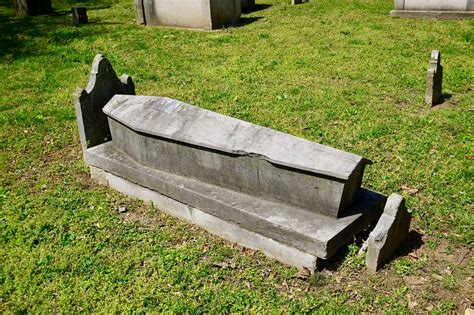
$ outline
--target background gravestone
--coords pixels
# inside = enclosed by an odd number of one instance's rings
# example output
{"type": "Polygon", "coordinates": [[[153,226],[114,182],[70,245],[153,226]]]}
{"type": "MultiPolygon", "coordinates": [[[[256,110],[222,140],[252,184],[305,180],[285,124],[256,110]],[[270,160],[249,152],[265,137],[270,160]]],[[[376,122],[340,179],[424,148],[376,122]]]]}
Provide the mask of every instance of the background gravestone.
{"type": "Polygon", "coordinates": [[[437,50],[433,50],[432,52],[430,61],[426,77],[426,84],[425,99],[426,103],[432,106],[439,104],[443,102],[442,91],[443,70],[443,66],[441,64],[441,53],[437,50]]]}
{"type": "Polygon", "coordinates": [[[32,16],[39,15],[48,14],[52,12],[51,0],[14,0],[14,4],[16,11],[17,16],[32,16]]]}
{"type": "Polygon", "coordinates": [[[87,10],[86,7],[73,7],[71,8],[72,12],[72,17],[73,23],[77,25],[82,24],[87,24],[88,22],[87,10]]]}

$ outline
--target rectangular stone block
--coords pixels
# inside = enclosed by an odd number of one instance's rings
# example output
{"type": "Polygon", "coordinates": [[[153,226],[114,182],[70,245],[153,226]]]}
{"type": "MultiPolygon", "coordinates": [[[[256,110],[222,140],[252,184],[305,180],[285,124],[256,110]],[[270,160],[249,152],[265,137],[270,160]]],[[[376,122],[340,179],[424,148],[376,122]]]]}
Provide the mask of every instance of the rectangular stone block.
{"type": "Polygon", "coordinates": [[[156,97],[115,95],[102,111],[108,116],[113,144],[142,165],[179,175],[193,178],[209,183],[277,202],[281,202],[311,211],[340,218],[353,202],[360,186],[365,165],[370,162],[362,157],[279,132],[205,110],[172,99],[156,97]]]}
{"type": "Polygon", "coordinates": [[[394,10],[390,12],[390,15],[396,17],[409,17],[420,18],[424,17],[428,18],[457,19],[470,18],[474,17],[473,5],[474,1],[472,0],[394,0],[394,10]]]}
{"type": "MultiPolygon", "coordinates": [[[[237,225],[261,235],[323,259],[329,258],[345,243],[379,216],[381,211],[380,205],[384,202],[385,197],[377,193],[362,189],[358,193],[357,198],[344,218],[334,218],[281,203],[274,202],[214,185],[188,177],[181,176],[160,170],[144,166],[130,157],[110,141],[87,150],[86,158],[88,163],[93,166],[123,179],[128,183],[132,183],[144,188],[139,193],[132,189],[127,189],[134,186],[128,184],[119,190],[128,194],[146,201],[150,198],[150,191],[169,197],[191,207],[201,210],[209,215],[237,225]]],[[[173,215],[188,220],[192,220],[192,214],[182,207],[172,208],[173,215]]],[[[110,186],[110,177],[106,176],[106,181],[110,186]]],[[[95,170],[93,174],[101,174],[95,170]]],[[[102,175],[96,176],[101,180],[102,175]]]]}
{"type": "Polygon", "coordinates": [[[241,0],[135,0],[136,19],[138,24],[171,26],[177,27],[206,29],[209,30],[216,29],[237,24],[240,20],[241,10],[241,0]]]}

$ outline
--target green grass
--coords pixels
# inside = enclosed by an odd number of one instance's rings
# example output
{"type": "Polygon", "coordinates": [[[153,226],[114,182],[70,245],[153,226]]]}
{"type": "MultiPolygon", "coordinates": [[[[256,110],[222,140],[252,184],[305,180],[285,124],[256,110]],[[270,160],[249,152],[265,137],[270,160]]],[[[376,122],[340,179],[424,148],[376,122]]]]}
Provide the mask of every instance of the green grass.
{"type": "MultiPolygon", "coordinates": [[[[15,19],[8,1],[0,0],[0,171],[0,309],[4,312],[120,312],[161,311],[200,313],[212,312],[375,311],[463,311],[472,297],[473,246],[473,187],[474,21],[443,21],[388,18],[391,0],[320,0],[298,6],[290,6],[284,0],[265,0],[266,8],[246,15],[241,26],[213,32],[135,26],[132,0],[81,2],[96,8],[89,10],[90,25],[74,27],[66,16],[15,19]],[[82,159],[71,96],[77,86],[85,86],[92,61],[96,53],[105,53],[119,73],[129,73],[134,79],[138,94],[168,96],[231,116],[299,136],[368,157],[376,163],[367,169],[363,186],[388,194],[395,192],[403,194],[414,215],[412,228],[421,234],[418,248],[411,243],[379,275],[366,274],[355,243],[340,252],[337,265],[307,281],[295,278],[296,270],[266,258],[262,254],[230,245],[193,226],[173,219],[90,181],[82,159]],[[431,49],[441,49],[445,72],[444,93],[451,96],[441,108],[432,111],[424,103],[424,78],[431,49]],[[126,205],[130,216],[118,214],[117,207],[126,205]],[[222,262],[231,262],[235,268],[222,268],[222,262]]],[[[64,10],[77,1],[52,2],[56,10],[64,10]]]]}

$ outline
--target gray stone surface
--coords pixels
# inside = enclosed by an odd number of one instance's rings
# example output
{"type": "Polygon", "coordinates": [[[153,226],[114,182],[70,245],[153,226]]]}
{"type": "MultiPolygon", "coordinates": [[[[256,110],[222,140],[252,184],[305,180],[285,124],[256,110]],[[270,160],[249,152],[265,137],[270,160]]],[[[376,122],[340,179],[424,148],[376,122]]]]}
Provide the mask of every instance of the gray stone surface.
{"type": "Polygon", "coordinates": [[[115,94],[135,94],[135,89],[133,81],[128,75],[124,75],[119,79],[108,59],[101,55],[97,55],[94,60],[88,84],[86,89],[78,88],[74,95],[74,101],[81,143],[84,152],[88,148],[98,145],[110,140],[110,131],[107,118],[102,109],[115,94]]]}
{"type": "Polygon", "coordinates": [[[73,7],[71,8],[72,12],[72,19],[74,24],[78,25],[83,24],[87,24],[88,22],[87,10],[86,7],[73,7]]]}
{"type": "Polygon", "coordinates": [[[202,227],[211,233],[219,236],[229,241],[234,242],[246,247],[261,250],[268,256],[286,264],[300,268],[304,267],[313,270],[315,269],[319,258],[293,247],[257,233],[250,231],[235,223],[223,220],[198,209],[161,194],[155,191],[136,184],[117,176],[91,166],[91,173],[93,178],[97,180],[102,184],[107,185],[122,193],[142,200],[151,204],[164,212],[202,227]]]}
{"type": "Polygon", "coordinates": [[[143,5],[145,0],[134,0],[134,8],[136,20],[136,23],[140,25],[146,25],[145,16],[144,6],[143,5]]]}
{"type": "Polygon", "coordinates": [[[16,10],[16,14],[19,16],[31,16],[48,14],[52,12],[51,0],[13,0],[14,5],[16,10]]]}
{"type": "Polygon", "coordinates": [[[246,229],[324,259],[333,255],[339,247],[346,243],[357,233],[380,216],[381,203],[386,199],[382,195],[366,190],[361,189],[355,202],[345,217],[339,219],[319,214],[283,204],[269,201],[253,196],[206,183],[198,180],[169,173],[156,169],[143,166],[132,159],[112,143],[111,141],[87,150],[86,160],[89,164],[136,184],[198,209],[228,222],[232,222],[246,229]]]}
{"type": "Polygon", "coordinates": [[[385,206],[384,211],[375,228],[369,235],[366,262],[368,270],[375,273],[383,264],[386,260],[392,256],[394,252],[407,237],[410,225],[411,215],[407,210],[404,198],[397,194],[392,194],[388,199],[385,206]]]}
{"type": "Polygon", "coordinates": [[[402,17],[414,17],[416,18],[421,17],[436,18],[455,19],[470,18],[474,17],[474,0],[394,0],[394,9],[390,14],[391,16],[402,17]]]}
{"type": "Polygon", "coordinates": [[[142,165],[193,178],[274,201],[282,202],[322,214],[341,217],[353,202],[360,186],[364,168],[369,161],[361,157],[306,140],[212,112],[171,99],[155,97],[115,95],[104,108],[104,113],[108,114],[114,144],[142,165]]]}
{"type": "Polygon", "coordinates": [[[426,77],[425,101],[432,106],[442,103],[443,99],[442,92],[443,70],[443,66],[441,64],[441,53],[437,50],[432,50],[431,57],[426,77]]]}
{"type": "Polygon", "coordinates": [[[240,20],[241,10],[241,0],[141,0],[135,0],[135,7],[136,19],[138,24],[153,25],[160,25],[178,27],[204,29],[208,30],[217,29],[237,24],[240,20]]]}

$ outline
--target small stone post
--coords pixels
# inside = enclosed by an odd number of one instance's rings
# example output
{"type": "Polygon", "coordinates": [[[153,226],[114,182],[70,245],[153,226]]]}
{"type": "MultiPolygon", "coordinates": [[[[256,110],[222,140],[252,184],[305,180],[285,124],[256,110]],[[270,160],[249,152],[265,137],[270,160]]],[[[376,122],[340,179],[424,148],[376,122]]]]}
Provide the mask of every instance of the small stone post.
{"type": "Polygon", "coordinates": [[[86,7],[73,7],[71,8],[72,12],[72,15],[73,23],[77,25],[82,24],[87,24],[88,22],[87,10],[86,7]]]}
{"type": "Polygon", "coordinates": [[[431,58],[428,69],[426,77],[426,84],[425,99],[426,103],[432,106],[442,103],[442,89],[443,71],[443,67],[441,64],[441,53],[437,50],[433,50],[431,54],[431,58]]]}

